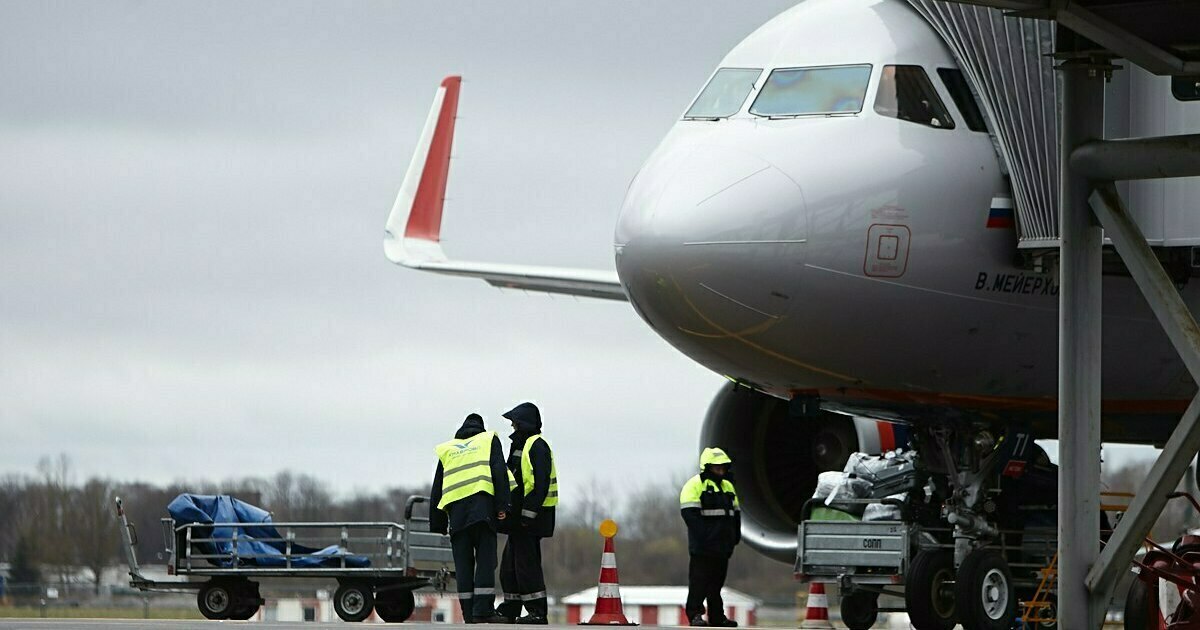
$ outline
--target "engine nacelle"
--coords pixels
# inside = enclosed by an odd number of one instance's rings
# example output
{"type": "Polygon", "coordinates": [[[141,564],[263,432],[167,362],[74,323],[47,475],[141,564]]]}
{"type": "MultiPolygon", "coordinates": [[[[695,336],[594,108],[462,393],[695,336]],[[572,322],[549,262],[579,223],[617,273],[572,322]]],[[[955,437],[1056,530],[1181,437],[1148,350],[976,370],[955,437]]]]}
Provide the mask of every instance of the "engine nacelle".
{"type": "Polygon", "coordinates": [[[742,513],[742,539],[758,551],[783,562],[791,563],[795,561],[797,530],[804,504],[813,496],[819,472],[842,469],[851,453],[858,451],[876,453],[894,448],[902,428],[889,423],[826,412],[811,416],[802,415],[795,404],[743,387],[733,387],[721,391],[711,403],[701,432],[701,448],[718,446],[730,454],[742,513]]]}

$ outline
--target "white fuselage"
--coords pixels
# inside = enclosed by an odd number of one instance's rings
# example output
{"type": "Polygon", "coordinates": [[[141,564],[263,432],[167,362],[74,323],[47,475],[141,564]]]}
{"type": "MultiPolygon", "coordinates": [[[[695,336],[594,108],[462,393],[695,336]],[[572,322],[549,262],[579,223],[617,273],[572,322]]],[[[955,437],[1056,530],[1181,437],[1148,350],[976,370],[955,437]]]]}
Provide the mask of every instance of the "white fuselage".
{"type": "MultiPolygon", "coordinates": [[[[1016,266],[1016,235],[1011,226],[988,226],[994,209],[1011,208],[1008,189],[989,133],[969,129],[938,69],[956,69],[956,62],[929,25],[901,0],[808,0],[763,26],[729,53],[719,67],[763,70],[736,114],[714,119],[684,119],[676,123],[630,185],[615,234],[617,271],[635,310],[669,343],[714,371],[778,396],[815,395],[834,408],[909,419],[915,414],[959,409],[1053,414],[1057,387],[1057,285],[1052,277],[1016,266]],[[773,69],[864,66],[871,67],[860,111],[776,117],[751,112],[773,69]],[[877,111],[886,66],[920,66],[928,76],[955,126],[930,126],[877,111]]],[[[1178,413],[1195,388],[1130,280],[1115,275],[1104,280],[1104,384],[1107,411],[1169,415],[1178,413]]],[[[1198,298],[1194,283],[1183,290],[1194,309],[1198,298]]]]}

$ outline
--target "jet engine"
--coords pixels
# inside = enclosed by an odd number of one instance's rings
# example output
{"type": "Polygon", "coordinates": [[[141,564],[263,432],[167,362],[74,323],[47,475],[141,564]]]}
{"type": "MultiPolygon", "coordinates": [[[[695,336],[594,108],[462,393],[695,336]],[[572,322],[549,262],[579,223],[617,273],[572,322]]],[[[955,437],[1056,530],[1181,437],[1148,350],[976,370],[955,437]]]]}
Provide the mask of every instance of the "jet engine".
{"type": "Polygon", "coordinates": [[[826,412],[803,413],[800,405],[740,386],[721,390],[711,404],[701,432],[701,448],[716,446],[723,448],[730,456],[741,508],[743,541],[758,551],[783,562],[792,563],[795,559],[797,531],[804,504],[813,496],[819,472],[842,469],[851,453],[858,451],[875,453],[895,447],[896,431],[890,423],[826,412]]]}

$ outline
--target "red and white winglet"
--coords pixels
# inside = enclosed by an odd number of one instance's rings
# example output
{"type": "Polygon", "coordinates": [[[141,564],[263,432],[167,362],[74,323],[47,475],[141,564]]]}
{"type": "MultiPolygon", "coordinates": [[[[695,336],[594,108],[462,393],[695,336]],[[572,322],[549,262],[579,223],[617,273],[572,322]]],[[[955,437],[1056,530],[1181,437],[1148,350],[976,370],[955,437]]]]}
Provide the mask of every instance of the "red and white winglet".
{"type": "Polygon", "coordinates": [[[461,81],[461,76],[448,76],[441,83],[397,198],[386,222],[384,248],[388,260],[410,268],[452,275],[480,278],[497,287],[620,300],[628,299],[615,272],[583,269],[452,261],[447,258],[440,245],[440,231],[461,81]]]}

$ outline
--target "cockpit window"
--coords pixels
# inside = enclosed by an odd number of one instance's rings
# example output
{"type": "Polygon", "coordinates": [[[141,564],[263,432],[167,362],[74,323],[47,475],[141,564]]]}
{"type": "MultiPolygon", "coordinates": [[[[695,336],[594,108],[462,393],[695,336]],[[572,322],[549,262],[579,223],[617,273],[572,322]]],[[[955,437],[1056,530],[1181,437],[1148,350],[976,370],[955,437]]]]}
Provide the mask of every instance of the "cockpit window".
{"type": "Polygon", "coordinates": [[[713,76],[684,116],[685,119],[717,119],[732,116],[739,111],[747,96],[753,89],[756,82],[761,73],[761,69],[733,68],[721,68],[713,76]]]}
{"type": "Polygon", "coordinates": [[[756,116],[781,117],[824,114],[857,113],[861,111],[871,71],[871,65],[797,68],[785,68],[773,70],[749,111],[756,116]]]}
{"type": "Polygon", "coordinates": [[[874,108],[879,114],[936,128],[952,129],[955,125],[922,67],[907,65],[884,66],[881,74],[874,108]]]}
{"type": "Polygon", "coordinates": [[[961,70],[948,68],[938,68],[938,72],[964,120],[970,131],[983,132],[987,131],[983,116],[974,95],[961,70]]]}

